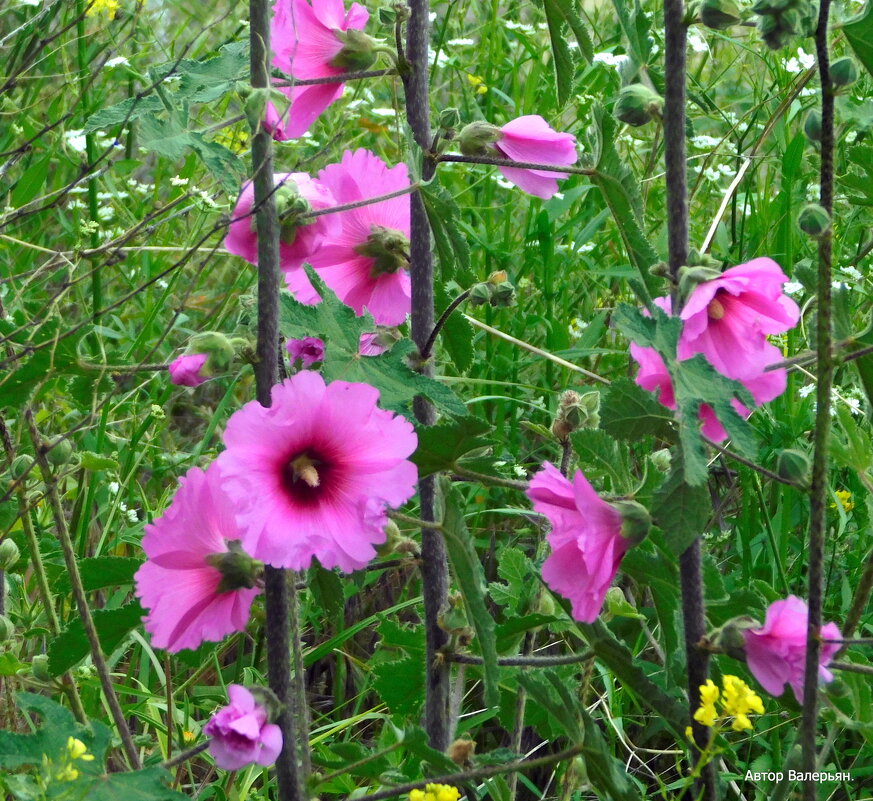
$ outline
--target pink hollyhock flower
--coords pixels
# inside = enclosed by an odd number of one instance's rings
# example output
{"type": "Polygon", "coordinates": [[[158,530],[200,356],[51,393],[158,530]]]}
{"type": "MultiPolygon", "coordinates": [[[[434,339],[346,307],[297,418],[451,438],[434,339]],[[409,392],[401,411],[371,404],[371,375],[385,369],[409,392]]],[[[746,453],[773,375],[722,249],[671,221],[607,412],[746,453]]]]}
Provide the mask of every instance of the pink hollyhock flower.
{"type": "MultiPolygon", "coordinates": [[[[790,685],[798,702],[802,703],[803,696],[808,617],[808,607],[805,601],[791,594],[787,599],[774,602],[768,607],[764,627],[744,630],[747,665],[751,672],[767,692],[778,697],[784,692],[786,682],[790,685]]],[[[827,683],[834,678],[827,666],[841,646],[837,643],[824,642],[821,647],[819,667],[819,678],[827,683]]],[[[831,622],[822,627],[821,634],[824,639],[839,639],[842,635],[835,623],[831,622]]]]}
{"type": "MultiPolygon", "coordinates": [[[[312,255],[311,263],[325,282],[341,300],[359,315],[369,312],[378,325],[394,326],[403,323],[411,308],[411,286],[408,272],[410,221],[408,197],[400,196],[332,215],[340,219],[341,231],[312,255]]],[[[410,187],[406,164],[399,164],[390,168],[370,151],[346,151],[340,163],[326,166],[319,174],[319,180],[331,191],[340,206],[405,189],[410,187]]]]}
{"type": "Polygon", "coordinates": [[[208,358],[208,354],[199,353],[197,354],[184,354],[175,359],[168,367],[171,382],[176,385],[191,387],[195,387],[206,381],[208,377],[201,372],[208,358]]]}
{"type": "MultiPolygon", "coordinates": [[[[287,221],[282,230],[280,246],[280,266],[285,274],[286,282],[293,295],[302,303],[309,305],[317,303],[320,299],[302,267],[325,240],[332,238],[339,231],[339,221],[332,219],[335,215],[323,215],[304,225],[294,225],[294,212],[304,212],[308,209],[322,209],[337,205],[329,189],[305,173],[281,173],[273,175],[279,213],[287,212],[287,221]]],[[[244,184],[235,208],[224,244],[227,250],[254,265],[258,264],[258,244],[255,216],[251,213],[254,202],[254,185],[249,181],[244,184]]]]}
{"type": "MultiPolygon", "coordinates": [[[[342,0],[313,0],[312,5],[304,0],[276,0],[272,22],[273,64],[296,79],[303,80],[335,76],[350,71],[365,69],[373,63],[372,42],[366,35],[354,33],[365,28],[369,15],[363,6],[353,3],[346,14],[342,0]]],[[[268,104],[265,124],[276,139],[285,140],[301,137],[325,110],[343,94],[344,83],[305,86],[279,87],[290,100],[290,108],[283,115],[272,103],[268,104]]]]}
{"type": "Polygon", "coordinates": [[[728,269],[717,278],[697,284],[679,314],[684,324],[677,351],[679,359],[685,359],[701,352],[717,371],[731,379],[743,381],[754,377],[756,390],[769,401],[785,390],[785,370],[764,373],[763,367],[782,359],[781,351],[766,341],[767,335],[786,332],[797,324],[800,314],[797,304],[782,292],[782,287],[788,280],[776,262],[764,256],[728,269]]]}
{"type": "Polygon", "coordinates": [[[599,498],[581,471],[577,471],[572,483],[547,461],[530,482],[527,494],[532,501],[534,510],[546,516],[552,525],[547,539],[553,551],[542,566],[542,578],[551,589],[570,599],[574,618],[583,622],[593,622],[599,614],[607,592],[625,554],[635,543],[634,538],[624,536],[622,532],[627,521],[620,510],[599,498]]]}
{"type": "Polygon", "coordinates": [[[209,744],[209,750],[219,768],[226,770],[237,770],[253,763],[263,766],[272,765],[281,751],[283,743],[282,732],[278,725],[268,722],[268,713],[264,706],[258,703],[252,693],[242,685],[230,684],[228,688],[229,704],[221,709],[211,718],[203,729],[204,733],[212,738],[209,744]]]}
{"type": "Polygon", "coordinates": [[[145,628],[151,634],[154,645],[172,652],[197,648],[203,641],[218,641],[230,633],[245,630],[253,600],[262,591],[256,584],[260,566],[243,550],[244,535],[235,518],[233,505],[221,488],[218,470],[214,462],[206,472],[195,467],[188,471],[169,508],[154,523],[146,525],[142,546],[148,558],[135,574],[136,594],[149,613],[144,619],[145,628]]]}
{"type": "Polygon", "coordinates": [[[414,494],[418,470],[407,458],[415,449],[418,441],[411,423],[377,406],[379,391],[369,385],[336,381],[326,385],[318,372],[303,370],[273,388],[270,409],[251,401],[230,417],[223,437],[227,448],[218,458],[226,488],[240,505],[247,526],[253,536],[252,552],[261,560],[277,566],[303,570],[316,557],[324,568],[338,567],[346,573],[365,566],[375,553],[374,545],[385,541],[384,519],[373,511],[401,505],[414,494]]]}
{"type": "Polygon", "coordinates": [[[290,356],[292,363],[296,362],[298,359],[302,361],[302,365],[305,369],[313,364],[324,361],[325,351],[324,341],[319,338],[311,337],[304,337],[306,338],[288,340],[286,344],[286,348],[290,356]]]}
{"type": "Polygon", "coordinates": [[[381,344],[378,333],[374,332],[362,334],[359,341],[359,353],[363,356],[378,356],[388,350],[388,346],[381,344]]]}
{"type": "MultiPolygon", "coordinates": [[[[495,143],[495,147],[504,157],[515,161],[532,162],[560,166],[568,166],[577,162],[576,139],[572,134],[554,131],[540,115],[526,115],[513,120],[501,127],[502,137],[495,143]]],[[[544,199],[551,198],[558,190],[557,180],[567,178],[567,174],[538,170],[498,167],[504,177],[526,192],[544,199]]]]}

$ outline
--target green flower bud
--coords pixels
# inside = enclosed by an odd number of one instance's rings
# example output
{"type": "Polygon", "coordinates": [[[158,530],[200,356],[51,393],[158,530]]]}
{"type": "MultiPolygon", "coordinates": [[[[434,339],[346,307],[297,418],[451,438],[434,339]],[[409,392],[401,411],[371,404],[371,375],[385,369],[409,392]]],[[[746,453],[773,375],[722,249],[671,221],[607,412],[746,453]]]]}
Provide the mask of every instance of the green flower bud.
{"type": "Polygon", "coordinates": [[[482,282],[474,285],[470,290],[468,301],[471,306],[479,306],[491,302],[491,288],[487,282],[482,282]]]}
{"type": "Polygon", "coordinates": [[[810,141],[817,142],[821,142],[821,117],[818,111],[812,109],[807,116],[804,123],[804,133],[810,141]]]}
{"type": "Polygon", "coordinates": [[[354,248],[355,252],[363,256],[373,258],[374,262],[371,268],[371,274],[374,278],[379,275],[395,273],[399,270],[407,268],[409,264],[409,241],[404,234],[397,230],[377,225],[373,225],[369,236],[366,242],[354,248]]]}
{"type": "Polygon", "coordinates": [[[10,537],[6,537],[0,544],[0,570],[6,571],[12,568],[18,561],[20,557],[20,551],[16,543],[10,537]]]}
{"type": "Polygon", "coordinates": [[[300,194],[297,184],[290,179],[283,182],[275,192],[277,211],[280,221],[280,238],[283,243],[289,245],[295,242],[297,229],[310,221],[302,219],[311,212],[312,208],[308,200],[300,194]]]}
{"type": "Polygon", "coordinates": [[[345,31],[334,30],[334,34],[343,43],[343,47],[330,63],[333,67],[351,72],[367,70],[375,61],[377,56],[375,49],[378,43],[374,38],[357,29],[350,28],[345,31]]]}
{"type": "Polygon", "coordinates": [[[776,470],[778,475],[782,478],[793,482],[797,484],[804,485],[808,483],[810,472],[810,461],[807,455],[800,450],[792,449],[785,449],[780,451],[777,457],[776,470]]]}
{"type": "Polygon", "coordinates": [[[256,702],[265,709],[269,723],[274,723],[278,720],[284,710],[284,706],[272,690],[265,686],[258,685],[246,687],[255,699],[256,702]]]}
{"type": "Polygon", "coordinates": [[[186,353],[195,354],[206,353],[208,357],[203,369],[205,374],[210,375],[228,370],[235,353],[234,348],[229,339],[223,334],[219,332],[205,332],[191,337],[186,353]]]}
{"type": "Polygon", "coordinates": [[[386,539],[383,544],[376,546],[376,550],[378,555],[383,557],[395,553],[398,547],[405,539],[394,521],[389,519],[385,527],[386,539]]]}
{"type": "Polygon", "coordinates": [[[4,642],[10,639],[13,635],[15,631],[15,627],[10,618],[4,615],[0,615],[0,642],[4,642]]]}
{"type": "Polygon", "coordinates": [[[440,129],[455,129],[460,123],[460,114],[458,109],[454,107],[449,107],[441,111],[438,118],[438,125],[440,129]]]}
{"type": "Polygon", "coordinates": [[[614,114],[616,118],[625,123],[635,127],[643,126],[656,117],[660,117],[663,109],[663,99],[655,92],[643,84],[637,83],[623,87],[620,92],[614,108],[614,114]]]}
{"type": "Polygon", "coordinates": [[[382,7],[378,9],[377,16],[380,25],[391,26],[395,24],[397,17],[395,9],[382,7]]]}
{"type": "Polygon", "coordinates": [[[48,669],[48,654],[37,654],[32,658],[31,665],[31,673],[33,677],[39,681],[46,682],[50,682],[52,677],[51,676],[48,669]]]}
{"type": "Polygon", "coordinates": [[[27,476],[32,475],[32,467],[34,463],[34,457],[23,454],[16,457],[12,462],[10,468],[10,474],[13,479],[17,481],[27,476]]]}
{"type": "Polygon", "coordinates": [[[68,438],[58,437],[53,442],[45,454],[47,461],[54,466],[61,466],[67,464],[73,456],[73,446],[68,438]]]}
{"type": "Polygon", "coordinates": [[[492,286],[491,293],[491,305],[495,307],[508,307],[514,305],[516,298],[515,293],[515,289],[511,282],[504,281],[496,285],[492,286]]]}
{"type": "Polygon", "coordinates": [[[742,16],[738,4],[733,0],[702,0],[700,8],[700,17],[703,24],[708,27],[717,30],[726,29],[742,21],[742,16]]]}
{"type": "Polygon", "coordinates": [[[708,266],[681,266],[679,272],[679,292],[681,297],[686,299],[690,297],[694,290],[699,284],[713,280],[721,276],[721,271],[708,266]]]}
{"type": "Polygon", "coordinates": [[[825,234],[831,228],[831,219],[829,214],[821,205],[814,204],[807,204],[800,212],[798,216],[798,226],[803,232],[812,237],[819,237],[825,234]]]}
{"type": "Polygon", "coordinates": [[[611,505],[621,513],[623,520],[621,531],[621,535],[635,545],[640,544],[649,534],[651,527],[651,518],[647,509],[635,501],[621,500],[611,505]]]}
{"type": "Polygon", "coordinates": [[[854,83],[858,78],[858,72],[857,67],[853,59],[849,57],[843,57],[833,62],[830,66],[830,76],[831,82],[834,87],[845,87],[854,83]]]}
{"type": "Polygon", "coordinates": [[[649,454],[649,457],[655,468],[659,472],[666,474],[670,472],[672,461],[672,454],[668,448],[663,448],[649,454]]]}
{"type": "Polygon", "coordinates": [[[462,154],[468,156],[499,156],[500,154],[492,145],[503,138],[503,133],[498,127],[483,121],[476,121],[465,126],[458,135],[457,140],[462,154]]]}
{"type": "Polygon", "coordinates": [[[713,632],[709,637],[716,648],[739,660],[745,660],[745,637],[744,633],[747,629],[759,627],[759,622],[748,616],[739,616],[728,621],[721,627],[713,632]]]}
{"type": "Polygon", "coordinates": [[[211,554],[206,557],[207,563],[218,569],[223,576],[218,586],[218,593],[224,593],[244,588],[250,589],[256,586],[263,576],[264,565],[247,554],[242,548],[239,540],[228,541],[228,551],[224,552],[211,554]]]}

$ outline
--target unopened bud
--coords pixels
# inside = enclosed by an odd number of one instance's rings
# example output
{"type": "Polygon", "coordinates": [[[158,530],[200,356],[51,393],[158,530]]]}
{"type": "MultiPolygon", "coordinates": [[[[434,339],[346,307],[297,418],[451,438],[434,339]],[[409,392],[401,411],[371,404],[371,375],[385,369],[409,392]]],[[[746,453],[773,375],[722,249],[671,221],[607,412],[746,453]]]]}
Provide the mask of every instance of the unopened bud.
{"type": "Polygon", "coordinates": [[[679,293],[682,298],[689,298],[697,286],[701,284],[721,277],[721,271],[707,266],[682,266],[679,271],[679,293]]]}
{"type": "Polygon", "coordinates": [[[807,204],[800,212],[798,216],[798,226],[803,232],[812,237],[819,237],[825,234],[831,228],[831,218],[827,211],[821,206],[817,204],[807,204]]]}
{"type": "Polygon", "coordinates": [[[633,545],[639,545],[648,535],[651,528],[651,518],[647,509],[637,502],[628,500],[622,500],[612,504],[614,508],[618,510],[622,516],[622,522],[621,535],[633,545]]]}
{"type": "Polygon", "coordinates": [[[718,629],[713,632],[710,637],[715,648],[733,657],[741,660],[745,659],[745,630],[755,628],[761,624],[749,616],[740,616],[731,619],[718,629]]]}
{"type": "Polygon", "coordinates": [[[15,631],[15,627],[10,618],[4,615],[0,615],[0,642],[4,642],[12,637],[15,631]]]}
{"type": "Polygon", "coordinates": [[[210,376],[228,369],[235,355],[235,349],[230,340],[223,334],[219,332],[205,332],[192,337],[186,350],[190,354],[207,354],[208,358],[201,371],[202,374],[210,376]]]}
{"type": "Polygon", "coordinates": [[[821,117],[819,112],[815,110],[811,110],[804,121],[804,133],[810,141],[817,142],[821,141],[822,128],[821,117]]]}
{"type": "Polygon", "coordinates": [[[492,156],[501,155],[492,145],[503,138],[503,134],[499,127],[483,121],[476,121],[465,126],[458,135],[457,140],[462,154],[468,156],[492,156]]]}
{"type": "Polygon", "coordinates": [[[383,7],[378,9],[377,16],[379,24],[387,26],[394,25],[396,21],[397,17],[396,11],[392,8],[387,8],[383,7]]]}
{"type": "Polygon", "coordinates": [[[34,461],[33,457],[28,455],[22,454],[14,458],[10,466],[10,474],[13,479],[17,481],[32,473],[34,461]]]}
{"type": "Polygon", "coordinates": [[[720,30],[726,29],[742,21],[742,17],[738,4],[733,0],[702,0],[700,7],[700,18],[703,24],[711,29],[720,30]]]}
{"type": "Polygon", "coordinates": [[[39,681],[46,682],[50,682],[52,678],[48,669],[48,663],[49,659],[47,654],[36,654],[31,661],[31,673],[33,677],[39,681]]]}
{"type": "Polygon", "coordinates": [[[47,449],[45,453],[46,458],[49,463],[55,466],[61,466],[67,464],[73,456],[73,446],[69,439],[64,437],[57,437],[47,449]]]}
{"type": "Polygon", "coordinates": [[[225,593],[240,589],[250,589],[256,586],[262,577],[264,568],[263,564],[250,556],[242,549],[240,540],[233,540],[227,542],[228,550],[224,552],[210,554],[206,558],[206,562],[215,568],[223,575],[217,589],[218,593],[225,593]]]}
{"type": "Polygon", "coordinates": [[[491,296],[491,305],[495,307],[508,307],[514,305],[516,298],[514,285],[506,280],[496,285],[492,285],[491,296]]]}
{"type": "Polygon", "coordinates": [[[454,763],[463,768],[470,765],[475,752],[476,744],[469,734],[465,733],[451,744],[448,750],[448,756],[454,763]]]}
{"type": "Polygon", "coordinates": [[[858,77],[858,72],[857,67],[854,61],[851,57],[843,57],[833,62],[830,66],[829,74],[832,85],[839,88],[845,87],[850,85],[857,81],[858,77]]]}
{"type": "Polygon", "coordinates": [[[490,286],[484,282],[473,286],[470,290],[468,301],[471,306],[478,306],[490,303],[491,299],[491,291],[490,286]]]}
{"type": "Polygon", "coordinates": [[[394,521],[389,519],[386,524],[384,529],[386,536],[385,542],[380,545],[376,546],[377,555],[385,557],[396,552],[403,541],[408,539],[402,535],[398,526],[394,521]]]}
{"type": "Polygon", "coordinates": [[[0,544],[0,570],[6,571],[12,568],[18,561],[20,557],[20,551],[14,540],[7,536],[0,544]]]}
{"type": "Polygon", "coordinates": [[[294,243],[298,229],[309,221],[304,220],[305,216],[312,212],[312,208],[308,200],[300,194],[297,184],[288,178],[277,189],[275,194],[277,210],[280,222],[280,240],[288,246],[294,243]]]}
{"type": "Polygon", "coordinates": [[[670,472],[672,461],[672,454],[668,448],[664,448],[655,451],[649,454],[649,458],[657,471],[665,474],[670,472]]]}
{"type": "Polygon", "coordinates": [[[460,123],[460,114],[458,109],[454,107],[449,107],[441,111],[438,118],[438,124],[440,129],[447,130],[445,129],[454,130],[460,123]]]}
{"type": "Polygon", "coordinates": [[[796,484],[805,485],[808,483],[810,472],[810,461],[807,455],[800,450],[792,449],[784,449],[778,453],[776,466],[777,474],[782,478],[791,481],[796,484]]]}
{"type": "Polygon", "coordinates": [[[624,86],[620,92],[614,108],[614,114],[617,119],[631,126],[638,127],[645,125],[656,117],[660,117],[663,109],[663,100],[658,94],[648,87],[639,83],[624,86]]]}
{"type": "Polygon", "coordinates": [[[367,241],[353,248],[357,254],[374,259],[371,269],[371,276],[376,277],[383,274],[392,274],[401,269],[407,268],[409,264],[409,241],[403,233],[398,230],[378,225],[372,225],[367,241]]]}
{"type": "Polygon", "coordinates": [[[330,63],[333,67],[351,72],[367,70],[375,62],[377,55],[375,49],[377,41],[362,31],[354,28],[350,28],[344,31],[335,30],[334,35],[343,43],[343,47],[330,63]]]}

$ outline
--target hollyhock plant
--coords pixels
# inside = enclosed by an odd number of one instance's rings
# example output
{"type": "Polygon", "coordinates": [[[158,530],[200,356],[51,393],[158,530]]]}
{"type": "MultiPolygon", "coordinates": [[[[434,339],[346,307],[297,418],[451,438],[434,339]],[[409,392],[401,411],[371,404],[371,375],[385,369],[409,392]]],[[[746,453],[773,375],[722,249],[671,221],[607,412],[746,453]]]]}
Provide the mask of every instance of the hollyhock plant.
{"type": "Polygon", "coordinates": [[[305,337],[301,339],[294,339],[286,341],[286,348],[293,364],[300,360],[303,368],[307,368],[313,364],[324,361],[325,349],[324,342],[320,338],[310,337],[305,337]]]}
{"type": "MultiPolygon", "coordinates": [[[[326,187],[305,173],[280,173],[274,175],[275,194],[279,214],[284,215],[280,236],[280,266],[284,273],[289,290],[302,303],[309,305],[317,303],[320,299],[302,267],[325,241],[330,239],[339,231],[339,224],[334,215],[322,215],[305,224],[299,224],[299,215],[312,210],[324,209],[336,205],[335,199],[326,187]]],[[[251,213],[254,202],[254,185],[249,181],[243,185],[240,196],[234,209],[224,244],[227,250],[254,265],[258,264],[258,243],[255,215],[251,213]]]]}
{"type": "MultiPolygon", "coordinates": [[[[354,2],[346,13],[342,0],[313,0],[312,5],[306,0],[276,0],[270,33],[274,51],[273,65],[297,79],[306,80],[337,76],[347,72],[367,69],[375,61],[374,40],[361,32],[369,19],[367,9],[354,2]]],[[[268,104],[265,124],[276,140],[298,139],[330,105],[342,96],[345,84],[340,82],[319,85],[278,87],[289,100],[289,108],[282,112],[272,103],[268,104]]]]}
{"type": "Polygon", "coordinates": [[[228,686],[229,704],[221,709],[208,721],[203,730],[210,737],[209,750],[219,768],[226,770],[238,770],[252,763],[267,767],[274,763],[282,749],[283,739],[280,727],[269,721],[268,709],[258,701],[252,691],[240,685],[232,684],[228,686]]]}
{"type": "Polygon", "coordinates": [[[577,471],[572,483],[547,461],[530,482],[527,492],[535,510],[545,516],[552,525],[547,538],[552,550],[542,567],[542,577],[548,586],[571,601],[573,618],[583,622],[593,622],[599,614],[608,591],[626,552],[647,534],[649,525],[646,510],[632,502],[624,502],[621,507],[606,502],[597,495],[581,471],[577,471]]]}
{"type": "MultiPolygon", "coordinates": [[[[461,151],[466,155],[488,155],[520,162],[530,162],[558,166],[571,166],[577,161],[576,138],[572,134],[555,131],[540,115],[527,115],[514,119],[500,128],[483,122],[474,122],[464,128],[458,136],[461,151]]],[[[551,198],[558,190],[558,180],[569,177],[566,173],[500,166],[499,170],[505,178],[526,192],[544,199],[551,198]]]]}
{"type": "Polygon", "coordinates": [[[413,426],[403,418],[377,407],[379,391],[370,385],[337,381],[326,384],[318,372],[303,370],[273,388],[271,408],[251,401],[230,417],[223,437],[227,448],[217,459],[229,492],[237,502],[253,538],[252,552],[271,565],[299,570],[308,567],[315,556],[323,566],[349,572],[365,566],[375,555],[374,545],[385,542],[385,507],[398,507],[413,495],[417,478],[417,467],[407,458],[418,445],[413,426]]]}
{"type": "MultiPolygon", "coordinates": [[[[328,216],[339,218],[341,231],[312,254],[311,264],[340,300],[361,315],[369,311],[377,325],[395,326],[403,323],[411,308],[411,289],[408,271],[410,226],[409,201],[404,195],[328,216]]],[[[343,205],[406,189],[410,186],[406,165],[400,164],[390,168],[372,152],[363,149],[345,152],[340,163],[326,166],[319,174],[319,179],[332,193],[338,204],[343,205]]]]}
{"type": "MultiPolygon", "coordinates": [[[[746,658],[749,669],[764,689],[769,693],[778,697],[784,692],[786,683],[790,685],[798,702],[802,704],[804,682],[808,616],[808,608],[805,601],[791,594],[787,599],[774,602],[768,608],[764,625],[759,628],[746,629],[744,633],[746,658]]],[[[826,667],[840,648],[840,644],[824,642],[821,646],[819,661],[819,678],[828,683],[834,677],[826,667]]],[[[841,633],[836,624],[830,621],[821,628],[821,637],[826,640],[840,639],[841,633]]]]}
{"type": "Polygon", "coordinates": [[[180,487],[169,508],[151,524],[146,525],[142,546],[148,558],[135,575],[136,593],[148,614],[144,619],[145,628],[151,634],[154,646],[173,652],[197,648],[203,641],[219,641],[230,633],[245,630],[253,600],[262,591],[258,585],[262,567],[249,555],[252,551],[244,544],[245,534],[238,524],[231,501],[221,488],[218,468],[214,462],[206,472],[194,467],[181,479],[180,487]]]}
{"type": "Polygon", "coordinates": [[[201,352],[196,354],[185,354],[176,358],[168,367],[171,382],[177,386],[197,387],[209,378],[202,371],[209,355],[201,352]]]}

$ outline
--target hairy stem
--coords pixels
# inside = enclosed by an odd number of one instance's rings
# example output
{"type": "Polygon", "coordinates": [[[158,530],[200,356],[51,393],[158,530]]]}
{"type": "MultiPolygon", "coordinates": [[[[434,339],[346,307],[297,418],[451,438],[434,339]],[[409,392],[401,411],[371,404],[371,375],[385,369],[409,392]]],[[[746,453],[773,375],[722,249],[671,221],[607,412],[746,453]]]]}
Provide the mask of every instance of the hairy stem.
{"type": "Polygon", "coordinates": [[[447,307],[436,322],[420,354],[421,358],[425,360],[429,358],[431,354],[437,338],[440,332],[452,314],[470,295],[470,289],[464,291],[453,300],[447,307]]]}
{"type": "MultiPolygon", "coordinates": [[[[586,662],[595,656],[593,649],[581,653],[556,656],[535,656],[530,654],[512,657],[499,657],[497,663],[501,666],[536,667],[551,667],[586,662]]],[[[461,664],[478,665],[484,664],[483,659],[479,656],[449,652],[444,657],[449,661],[461,664]]]]}
{"type": "Polygon", "coordinates": [[[597,174],[596,169],[567,166],[560,166],[531,162],[523,162],[495,157],[481,156],[467,156],[451,154],[443,154],[435,158],[440,163],[446,163],[450,162],[459,163],[479,164],[502,167],[509,167],[519,169],[532,169],[542,171],[560,173],[592,176],[597,174]]]}
{"type": "MultiPolygon", "coordinates": [[[[829,230],[819,238],[818,250],[816,337],[817,369],[817,394],[810,504],[808,591],[808,618],[801,735],[802,755],[802,771],[810,775],[816,768],[816,738],[818,711],[818,679],[820,655],[824,575],[824,544],[828,497],[828,452],[830,444],[830,411],[834,366],[832,347],[832,297],[831,284],[832,262],[832,238],[829,230]]],[[[833,205],[834,97],[829,74],[830,69],[827,40],[830,0],[821,0],[816,35],[816,50],[822,98],[821,127],[820,204],[831,215],[833,205]]],[[[810,778],[803,783],[804,801],[816,801],[818,790],[816,782],[810,778]]]]}

